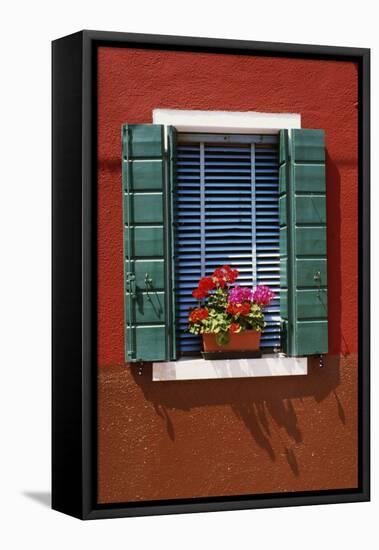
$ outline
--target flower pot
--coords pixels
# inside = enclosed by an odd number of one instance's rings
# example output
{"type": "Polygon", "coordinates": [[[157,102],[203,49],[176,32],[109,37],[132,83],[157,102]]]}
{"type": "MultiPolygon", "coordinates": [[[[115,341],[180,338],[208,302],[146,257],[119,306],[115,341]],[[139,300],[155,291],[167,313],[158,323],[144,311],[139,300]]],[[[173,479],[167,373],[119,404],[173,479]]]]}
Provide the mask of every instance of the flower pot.
{"type": "Polygon", "coordinates": [[[260,347],[260,343],[261,331],[248,330],[240,333],[229,333],[230,338],[229,341],[226,345],[219,345],[216,341],[216,334],[214,333],[202,334],[203,343],[203,348],[204,352],[229,352],[258,351],[260,347]]]}

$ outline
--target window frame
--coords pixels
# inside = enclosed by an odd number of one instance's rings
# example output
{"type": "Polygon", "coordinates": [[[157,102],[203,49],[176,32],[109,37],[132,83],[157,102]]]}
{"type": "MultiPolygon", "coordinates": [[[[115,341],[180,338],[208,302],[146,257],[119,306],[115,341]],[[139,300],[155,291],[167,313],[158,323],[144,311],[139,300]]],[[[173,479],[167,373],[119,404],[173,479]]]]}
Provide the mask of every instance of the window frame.
{"type": "Polygon", "coordinates": [[[270,141],[269,135],[280,134],[280,130],[302,129],[301,113],[268,113],[252,111],[231,111],[171,109],[154,108],[152,112],[152,123],[164,125],[165,146],[167,151],[168,145],[168,128],[174,127],[177,135],[189,134],[195,134],[199,137],[211,134],[221,141],[224,134],[235,135],[237,139],[245,139],[247,143],[254,141],[254,136],[268,134],[268,141],[270,141]]]}

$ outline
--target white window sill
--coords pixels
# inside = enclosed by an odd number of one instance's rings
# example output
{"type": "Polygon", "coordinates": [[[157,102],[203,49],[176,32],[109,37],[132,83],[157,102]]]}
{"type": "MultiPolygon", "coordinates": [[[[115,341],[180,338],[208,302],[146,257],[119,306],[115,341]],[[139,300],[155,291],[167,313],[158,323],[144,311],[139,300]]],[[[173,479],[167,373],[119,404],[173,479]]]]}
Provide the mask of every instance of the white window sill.
{"type": "Polygon", "coordinates": [[[282,376],[307,375],[307,358],[303,357],[299,358],[289,357],[279,354],[266,354],[262,358],[252,359],[206,360],[199,358],[184,358],[177,361],[153,363],[153,381],[217,379],[240,378],[261,377],[282,376]]]}

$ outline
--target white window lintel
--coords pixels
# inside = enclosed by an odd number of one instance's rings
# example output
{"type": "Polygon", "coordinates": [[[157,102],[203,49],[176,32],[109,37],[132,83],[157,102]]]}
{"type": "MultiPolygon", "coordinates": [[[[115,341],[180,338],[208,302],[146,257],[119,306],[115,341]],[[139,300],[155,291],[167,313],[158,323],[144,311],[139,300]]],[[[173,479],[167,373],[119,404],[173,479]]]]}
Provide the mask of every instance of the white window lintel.
{"type": "Polygon", "coordinates": [[[168,126],[174,126],[179,132],[234,133],[247,134],[251,133],[270,134],[279,132],[280,129],[290,129],[301,128],[301,115],[297,113],[266,113],[250,111],[241,112],[231,111],[195,110],[165,109],[157,108],[153,110],[153,123],[168,126]]]}

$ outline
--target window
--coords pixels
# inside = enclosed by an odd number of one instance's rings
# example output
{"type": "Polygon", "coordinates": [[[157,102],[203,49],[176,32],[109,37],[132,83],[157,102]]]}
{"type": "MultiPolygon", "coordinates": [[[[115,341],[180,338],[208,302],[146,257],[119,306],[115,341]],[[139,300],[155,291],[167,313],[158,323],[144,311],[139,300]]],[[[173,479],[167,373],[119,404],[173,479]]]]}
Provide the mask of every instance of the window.
{"type": "Polygon", "coordinates": [[[125,125],[122,133],[123,155],[124,246],[125,262],[125,361],[155,361],[174,360],[179,354],[198,351],[198,343],[182,335],[188,292],[200,274],[227,260],[240,268],[246,283],[264,282],[276,289],[280,288],[280,296],[268,314],[268,324],[263,341],[264,348],[277,347],[280,338],[283,351],[290,357],[325,353],[327,348],[326,211],[324,131],[306,129],[284,130],[274,136],[202,135],[182,135],[169,126],[166,146],[163,126],[158,124],[125,125]]]}
{"type": "Polygon", "coordinates": [[[204,275],[210,275],[217,266],[228,264],[238,268],[240,284],[251,287],[257,284],[265,284],[275,292],[276,298],[265,314],[267,325],[262,335],[261,346],[264,351],[280,349],[280,313],[279,224],[279,179],[278,136],[269,135],[178,134],[177,139],[175,211],[176,231],[176,294],[178,322],[177,347],[178,355],[194,355],[199,353],[201,348],[200,338],[186,332],[189,308],[195,305],[191,292],[197,285],[198,279],[204,275]]]}

